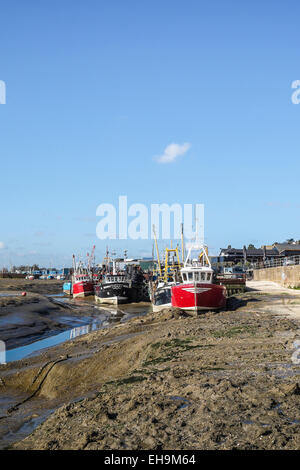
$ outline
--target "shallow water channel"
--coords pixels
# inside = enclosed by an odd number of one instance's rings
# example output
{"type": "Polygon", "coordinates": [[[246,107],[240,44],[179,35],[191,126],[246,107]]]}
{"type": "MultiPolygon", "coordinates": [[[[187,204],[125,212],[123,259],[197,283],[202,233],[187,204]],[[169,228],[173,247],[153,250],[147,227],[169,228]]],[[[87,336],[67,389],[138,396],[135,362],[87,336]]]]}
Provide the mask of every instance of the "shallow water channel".
{"type": "MultiPolygon", "coordinates": [[[[63,315],[59,318],[59,321],[66,324],[66,330],[62,331],[53,331],[45,338],[35,340],[29,344],[11,349],[6,351],[6,355],[5,362],[7,363],[25,358],[30,356],[39,354],[42,349],[51,347],[85,334],[104,328],[108,328],[113,325],[120,322],[125,322],[132,318],[145,315],[151,310],[151,305],[146,303],[136,304],[121,305],[120,308],[116,307],[106,306],[100,307],[91,300],[81,302],[82,316],[72,316],[72,311],[68,311],[68,313],[63,315]]],[[[67,298],[63,298],[59,293],[58,295],[48,296],[60,302],[69,303],[74,303],[67,298]]]]}

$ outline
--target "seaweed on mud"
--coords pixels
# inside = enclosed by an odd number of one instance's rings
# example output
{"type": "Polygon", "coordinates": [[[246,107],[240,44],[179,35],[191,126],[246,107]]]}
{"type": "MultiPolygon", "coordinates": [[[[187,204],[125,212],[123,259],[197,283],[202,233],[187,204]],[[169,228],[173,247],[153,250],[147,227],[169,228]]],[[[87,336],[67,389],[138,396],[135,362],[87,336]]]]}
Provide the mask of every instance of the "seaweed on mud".
{"type": "Polygon", "coordinates": [[[210,348],[215,345],[209,344],[191,344],[194,340],[190,338],[181,339],[179,338],[175,338],[169,341],[154,343],[150,347],[155,350],[162,349],[163,355],[155,358],[151,356],[153,355],[148,356],[148,360],[144,361],[143,364],[144,367],[151,366],[169,361],[173,359],[177,359],[180,353],[195,349],[204,348],[210,348]],[[170,349],[175,349],[174,354],[170,353],[170,349]]]}
{"type": "Polygon", "coordinates": [[[189,349],[204,348],[212,347],[215,346],[210,344],[206,345],[197,344],[195,345],[191,344],[193,341],[193,339],[187,338],[185,339],[175,338],[171,340],[163,342],[153,343],[151,346],[152,349],[167,348],[167,349],[174,348],[179,348],[184,351],[191,350],[189,349]]]}
{"type": "Polygon", "coordinates": [[[253,335],[257,334],[256,333],[257,328],[252,326],[237,326],[229,329],[221,330],[215,330],[211,332],[212,336],[216,337],[217,338],[221,338],[225,337],[227,338],[231,338],[238,335],[246,333],[253,335]]]}
{"type": "Polygon", "coordinates": [[[168,356],[163,356],[148,360],[143,362],[143,366],[148,367],[146,366],[151,366],[157,364],[159,364],[164,362],[171,361],[169,360],[179,357],[176,355],[166,355],[168,356]]]}
{"type": "Polygon", "coordinates": [[[167,367],[163,369],[153,369],[155,368],[147,369],[137,369],[133,371],[133,374],[141,374],[152,375],[157,373],[161,373],[170,371],[172,369],[169,367],[167,367]]]}
{"type": "Polygon", "coordinates": [[[151,348],[154,349],[158,349],[161,347],[169,348],[174,347],[183,347],[192,342],[192,339],[189,338],[183,339],[176,338],[171,340],[163,342],[159,342],[151,344],[151,348]]]}
{"type": "Polygon", "coordinates": [[[134,376],[127,377],[123,379],[112,381],[106,382],[106,385],[113,385],[118,386],[125,385],[129,385],[134,383],[141,382],[147,379],[148,378],[144,376],[132,375],[134,376]]]}

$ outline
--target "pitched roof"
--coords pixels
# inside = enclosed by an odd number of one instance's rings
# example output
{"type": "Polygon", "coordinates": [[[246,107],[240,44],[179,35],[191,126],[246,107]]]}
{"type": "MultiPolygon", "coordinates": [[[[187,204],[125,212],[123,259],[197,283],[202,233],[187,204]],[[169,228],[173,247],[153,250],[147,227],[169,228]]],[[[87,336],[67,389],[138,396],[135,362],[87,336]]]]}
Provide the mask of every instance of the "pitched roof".
{"type": "MultiPolygon", "coordinates": [[[[263,256],[264,254],[264,249],[262,248],[249,248],[251,249],[246,248],[246,252],[247,256],[263,256]]],[[[220,250],[226,255],[243,255],[244,250],[243,249],[229,248],[224,248],[220,250]]],[[[271,249],[266,249],[266,255],[269,256],[278,256],[278,250],[275,248],[271,249]]]]}
{"type": "Polygon", "coordinates": [[[300,244],[296,244],[280,243],[281,244],[277,243],[279,244],[274,244],[274,245],[279,252],[286,251],[300,251],[300,244]]]}

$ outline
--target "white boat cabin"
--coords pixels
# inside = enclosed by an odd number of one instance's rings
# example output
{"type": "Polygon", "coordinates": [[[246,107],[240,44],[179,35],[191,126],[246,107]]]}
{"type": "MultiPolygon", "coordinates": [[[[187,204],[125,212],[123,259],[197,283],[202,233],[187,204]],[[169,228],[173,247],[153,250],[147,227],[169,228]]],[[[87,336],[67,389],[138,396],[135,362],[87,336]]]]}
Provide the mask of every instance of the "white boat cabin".
{"type": "Polygon", "coordinates": [[[212,283],[213,277],[213,271],[210,267],[202,266],[198,265],[200,266],[194,266],[186,267],[181,269],[181,274],[183,283],[212,283]]]}
{"type": "Polygon", "coordinates": [[[213,279],[213,275],[214,271],[211,267],[210,259],[209,261],[207,246],[196,244],[190,244],[184,267],[180,270],[183,283],[212,283],[213,279]],[[192,257],[192,251],[198,251],[198,255],[196,259],[192,257]]]}

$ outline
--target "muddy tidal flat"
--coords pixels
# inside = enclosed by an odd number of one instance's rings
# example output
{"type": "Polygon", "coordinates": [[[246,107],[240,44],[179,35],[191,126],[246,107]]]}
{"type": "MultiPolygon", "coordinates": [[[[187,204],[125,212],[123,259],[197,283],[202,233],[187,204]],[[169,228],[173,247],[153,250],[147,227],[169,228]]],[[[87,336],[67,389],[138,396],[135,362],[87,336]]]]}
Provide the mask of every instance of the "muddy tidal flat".
{"type": "MultiPolygon", "coordinates": [[[[87,334],[42,351],[38,355],[0,366],[0,447],[7,449],[106,449],[193,450],[200,449],[300,449],[300,364],[295,363],[295,341],[300,339],[300,294],[291,290],[250,285],[250,290],[229,300],[227,310],[190,317],[180,310],[165,310],[160,313],[151,313],[87,334]]],[[[45,295],[40,292],[31,295],[45,295]]],[[[4,304],[0,310],[7,308],[4,304]]]]}

